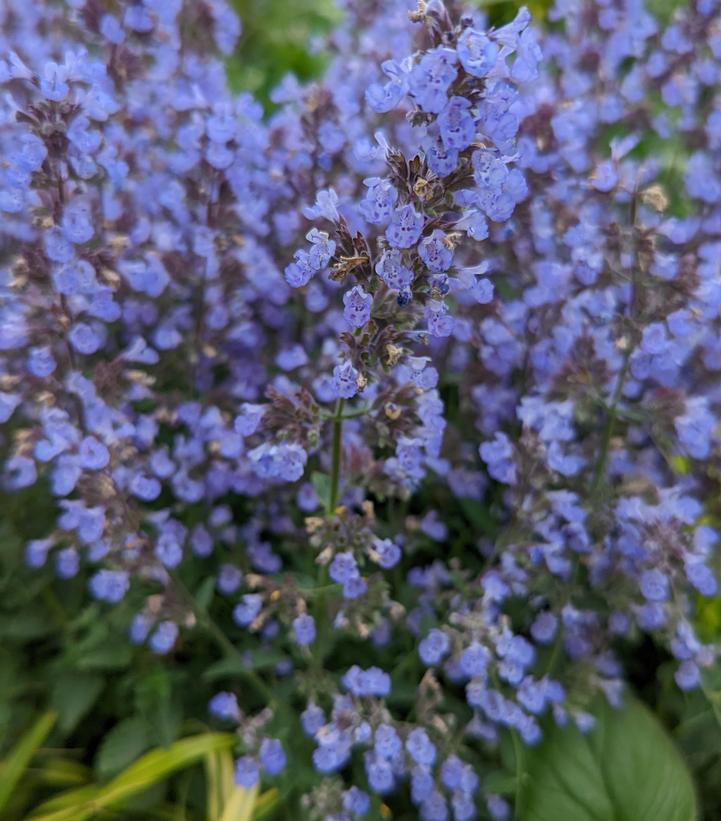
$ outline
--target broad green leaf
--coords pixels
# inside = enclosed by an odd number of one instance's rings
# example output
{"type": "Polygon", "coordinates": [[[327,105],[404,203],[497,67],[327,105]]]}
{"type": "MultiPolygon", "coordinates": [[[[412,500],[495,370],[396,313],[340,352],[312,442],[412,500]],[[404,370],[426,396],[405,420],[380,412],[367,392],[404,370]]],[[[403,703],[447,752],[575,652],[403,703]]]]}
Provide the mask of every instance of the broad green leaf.
{"type": "Polygon", "coordinates": [[[72,731],[85,714],[89,711],[102,691],[104,683],[102,677],[88,673],[68,672],[59,675],[52,687],[51,698],[51,704],[58,714],[58,722],[60,730],[65,733],[72,731]]]}
{"type": "Polygon", "coordinates": [[[22,736],[8,756],[0,764],[0,809],[6,805],[29,763],[32,757],[49,733],[55,723],[57,716],[54,712],[47,712],[39,718],[31,728],[22,736]]]}
{"type": "Polygon", "coordinates": [[[516,782],[516,778],[504,770],[497,770],[490,773],[484,777],[483,782],[485,791],[490,794],[511,795],[515,794],[516,782]]]}
{"type": "Polygon", "coordinates": [[[160,782],[175,772],[201,760],[210,753],[232,747],[237,738],[231,733],[206,733],[178,741],[166,748],[155,749],[142,756],[123,772],[103,787],[83,788],[64,793],[40,806],[32,817],[34,821],[82,821],[97,815],[101,811],[119,807],[130,798],[160,782]]]}
{"type": "Polygon", "coordinates": [[[106,734],[102,741],[95,761],[95,765],[98,775],[103,779],[120,771],[138,757],[149,745],[147,723],[141,718],[136,716],[128,718],[120,722],[106,734]]]}
{"type": "Polygon", "coordinates": [[[235,787],[225,807],[220,821],[248,821],[252,818],[258,792],[258,785],[256,784],[252,789],[246,789],[239,787],[235,787]]]}
{"type": "Polygon", "coordinates": [[[537,748],[526,751],[525,766],[527,773],[520,816],[523,821],[631,821],[694,821],[698,816],[694,787],[683,759],[657,719],[640,702],[628,697],[622,710],[615,710],[604,704],[595,712],[597,723],[593,731],[585,735],[573,728],[554,728],[537,748]]]}

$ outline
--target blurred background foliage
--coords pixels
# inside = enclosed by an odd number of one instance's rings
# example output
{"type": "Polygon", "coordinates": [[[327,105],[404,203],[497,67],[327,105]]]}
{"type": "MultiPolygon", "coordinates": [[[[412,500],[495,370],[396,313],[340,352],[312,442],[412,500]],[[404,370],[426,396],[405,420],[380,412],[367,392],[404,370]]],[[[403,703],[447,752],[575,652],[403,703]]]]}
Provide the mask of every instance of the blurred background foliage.
{"type": "MultiPolygon", "coordinates": [[[[321,72],[326,60],[325,55],[314,47],[318,36],[328,32],[343,16],[333,0],[233,0],[243,25],[243,32],[236,52],[228,61],[228,74],[233,88],[252,91],[267,105],[269,92],[286,73],[291,72],[301,80],[310,80],[321,72]]],[[[505,0],[476,0],[470,4],[486,11],[491,24],[498,25],[510,21],[521,6],[527,5],[535,19],[544,19],[552,0],[530,0],[524,3],[505,0]]],[[[673,4],[679,0],[654,0],[659,4],[673,4]]]]}
{"type": "MultiPolygon", "coordinates": [[[[130,597],[112,611],[87,600],[85,574],[68,581],[57,580],[51,567],[31,571],[23,563],[25,541],[46,535],[55,517],[51,495],[36,489],[0,497],[0,818],[4,820],[81,821],[86,818],[158,819],[221,821],[291,818],[284,798],[292,791],[303,790],[305,775],[292,767],[278,781],[278,787],[260,794],[234,788],[232,776],[231,735],[212,731],[204,723],[209,693],[224,686],[237,687],[247,669],[243,657],[213,645],[213,622],[202,623],[171,658],[160,659],[126,642],[128,624],[139,603],[130,597]]],[[[312,44],[341,18],[332,0],[234,0],[244,27],[237,53],[227,61],[232,86],[251,91],[269,106],[269,92],[288,71],[307,81],[321,73],[327,57],[312,44]]],[[[707,819],[721,818],[721,681],[707,680],[704,692],[682,694],[673,683],[671,666],[649,642],[633,656],[631,676],[638,693],[666,723],[692,769],[707,819]]],[[[273,695],[279,707],[277,735],[303,758],[308,758],[307,740],[292,733],[292,682],[281,682],[273,695]]],[[[199,561],[182,569],[196,612],[203,614],[214,585],[199,561]]],[[[706,602],[698,617],[707,637],[721,635],[721,601],[706,602]]],[[[487,9],[492,25],[507,22],[515,13],[520,3],[490,0],[477,4],[487,9]]],[[[481,530],[492,526],[487,513],[476,507],[463,513],[481,530]]],[[[651,0],[649,5],[666,20],[680,0],[651,0]]],[[[527,3],[537,19],[546,17],[548,0],[527,3]]],[[[256,655],[254,667],[274,666],[280,659],[256,655]]],[[[213,615],[230,626],[229,611],[213,615]]],[[[261,707],[250,693],[247,708],[261,707]]]]}

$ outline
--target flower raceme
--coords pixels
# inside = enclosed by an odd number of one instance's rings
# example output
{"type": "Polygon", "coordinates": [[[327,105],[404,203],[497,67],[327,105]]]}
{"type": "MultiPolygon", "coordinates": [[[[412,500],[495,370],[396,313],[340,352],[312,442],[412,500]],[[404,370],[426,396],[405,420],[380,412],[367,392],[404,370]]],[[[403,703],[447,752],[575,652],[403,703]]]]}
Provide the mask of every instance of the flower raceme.
{"type": "Polygon", "coordinates": [[[325,43],[331,56],[323,79],[305,88],[289,77],[274,91],[270,116],[250,95],[229,92],[221,58],[235,47],[240,24],[223,0],[143,1],[121,8],[104,0],[36,5],[10,0],[0,10],[0,212],[0,416],[4,488],[52,494],[58,511],[52,532],[27,544],[28,565],[52,563],[61,578],[89,572],[89,595],[114,606],[135,589],[146,603],[133,617],[129,639],[160,655],[172,654],[197,620],[180,578],[186,565],[198,563],[233,609],[223,642],[250,654],[273,646],[284,658],[241,700],[230,690],[212,696],[209,712],[239,728],[238,784],[284,776],[294,732],[280,726],[268,681],[294,670],[316,786],[302,805],[309,818],[348,819],[369,813],[372,792],[389,802],[408,794],[422,819],[473,819],[484,802],[492,818],[509,817],[506,800],[485,790],[476,773],[511,730],[529,745],[539,742],[543,715],[589,729],[588,702],[599,691],[617,705],[624,685],[623,649],[648,632],[677,660],[676,682],[694,689],[717,656],[693,629],[696,596],[715,596],[714,464],[718,449],[721,276],[721,108],[713,91],[721,79],[721,14],[715,0],[687,4],[664,27],[637,2],[557,2],[548,15],[560,24],[542,35],[523,8],[506,26],[490,27],[483,14],[433,0],[410,11],[405,0],[345,5],[345,19],[325,43]],[[470,506],[487,505],[495,522],[492,539],[456,522],[470,506]],[[413,691],[413,711],[398,710],[397,683],[413,691]]]}

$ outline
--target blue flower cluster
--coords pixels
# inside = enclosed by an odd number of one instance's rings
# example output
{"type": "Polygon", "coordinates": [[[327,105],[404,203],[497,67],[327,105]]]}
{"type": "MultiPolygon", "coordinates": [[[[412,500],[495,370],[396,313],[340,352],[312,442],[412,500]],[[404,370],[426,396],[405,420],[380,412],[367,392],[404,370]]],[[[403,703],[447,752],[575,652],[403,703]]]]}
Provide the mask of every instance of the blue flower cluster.
{"type": "Polygon", "coordinates": [[[556,0],[547,33],[537,32],[525,7],[503,27],[436,0],[344,3],[344,20],[325,42],[331,58],[323,79],[305,87],[289,76],[273,91],[274,113],[227,85],[222,57],[234,49],[241,26],[225,0],[66,0],[52,4],[7,0],[0,8],[0,449],[3,489],[47,488],[58,508],[54,531],[27,544],[28,565],[51,563],[64,579],[88,570],[89,595],[112,606],[139,593],[129,639],[159,655],[173,653],[197,621],[179,574],[194,562],[233,612],[226,640],[247,655],[275,649],[284,660],[258,676],[259,692],[293,672],[300,726],[278,728],[270,700],[258,714],[229,690],[211,698],[210,713],[238,727],[237,783],[246,787],[284,774],[294,735],[305,734],[311,776],[302,812],[325,821],[348,821],[405,795],[425,821],[509,818],[509,802],[486,789],[478,774],[496,760],[504,736],[538,743],[544,719],[590,729],[589,703],[600,692],[617,705],[624,689],[623,651],[648,633],[675,658],[678,687],[696,688],[719,651],[701,640],[693,624],[697,597],[715,596],[721,351],[721,13],[718,0],[686,3],[664,27],[636,0],[556,0]],[[457,531],[444,505],[463,511],[491,510],[493,536],[457,531]]]}

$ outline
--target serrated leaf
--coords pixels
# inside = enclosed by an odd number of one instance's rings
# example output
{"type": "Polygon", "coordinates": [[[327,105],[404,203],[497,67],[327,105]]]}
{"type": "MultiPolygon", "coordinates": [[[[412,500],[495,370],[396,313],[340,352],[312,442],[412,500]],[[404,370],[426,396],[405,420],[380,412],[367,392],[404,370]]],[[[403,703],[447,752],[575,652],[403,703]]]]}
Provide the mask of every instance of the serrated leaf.
{"type": "Polygon", "coordinates": [[[148,729],[146,722],[140,717],[135,716],[121,721],[109,732],[104,737],[95,760],[95,768],[101,779],[117,773],[139,756],[149,746],[148,729]]]}
{"type": "Polygon", "coordinates": [[[57,716],[54,712],[48,712],[41,716],[35,723],[20,739],[11,752],[0,764],[0,809],[5,806],[11,797],[16,786],[26,769],[32,757],[49,733],[55,723],[57,716]]]}
{"type": "Polygon", "coordinates": [[[208,667],[203,674],[204,678],[211,680],[232,676],[241,675],[250,671],[272,667],[285,660],[286,656],[279,651],[261,648],[250,653],[245,657],[221,659],[208,667]]]}
{"type": "Polygon", "coordinates": [[[136,712],[144,718],[150,729],[150,733],[156,741],[166,746],[175,741],[179,733],[182,716],[177,701],[174,697],[173,683],[166,669],[160,668],[145,676],[139,682],[135,693],[136,712]]]}
{"type": "Polygon", "coordinates": [[[84,655],[78,659],[77,664],[78,669],[83,671],[108,670],[117,670],[126,668],[132,659],[132,650],[126,639],[112,640],[84,655]]]}
{"type": "Polygon", "coordinates": [[[85,714],[89,711],[102,691],[104,683],[102,677],[88,673],[68,672],[59,675],[52,687],[51,702],[59,717],[58,722],[59,728],[66,733],[72,731],[85,714]]]}
{"type": "Polygon", "coordinates": [[[642,704],[628,697],[624,708],[616,711],[603,703],[595,712],[597,723],[593,731],[584,735],[574,728],[554,728],[539,746],[526,752],[527,785],[523,793],[523,810],[520,816],[524,821],[638,821],[692,821],[698,817],[694,786],[683,759],[660,723],[642,704]]]}

